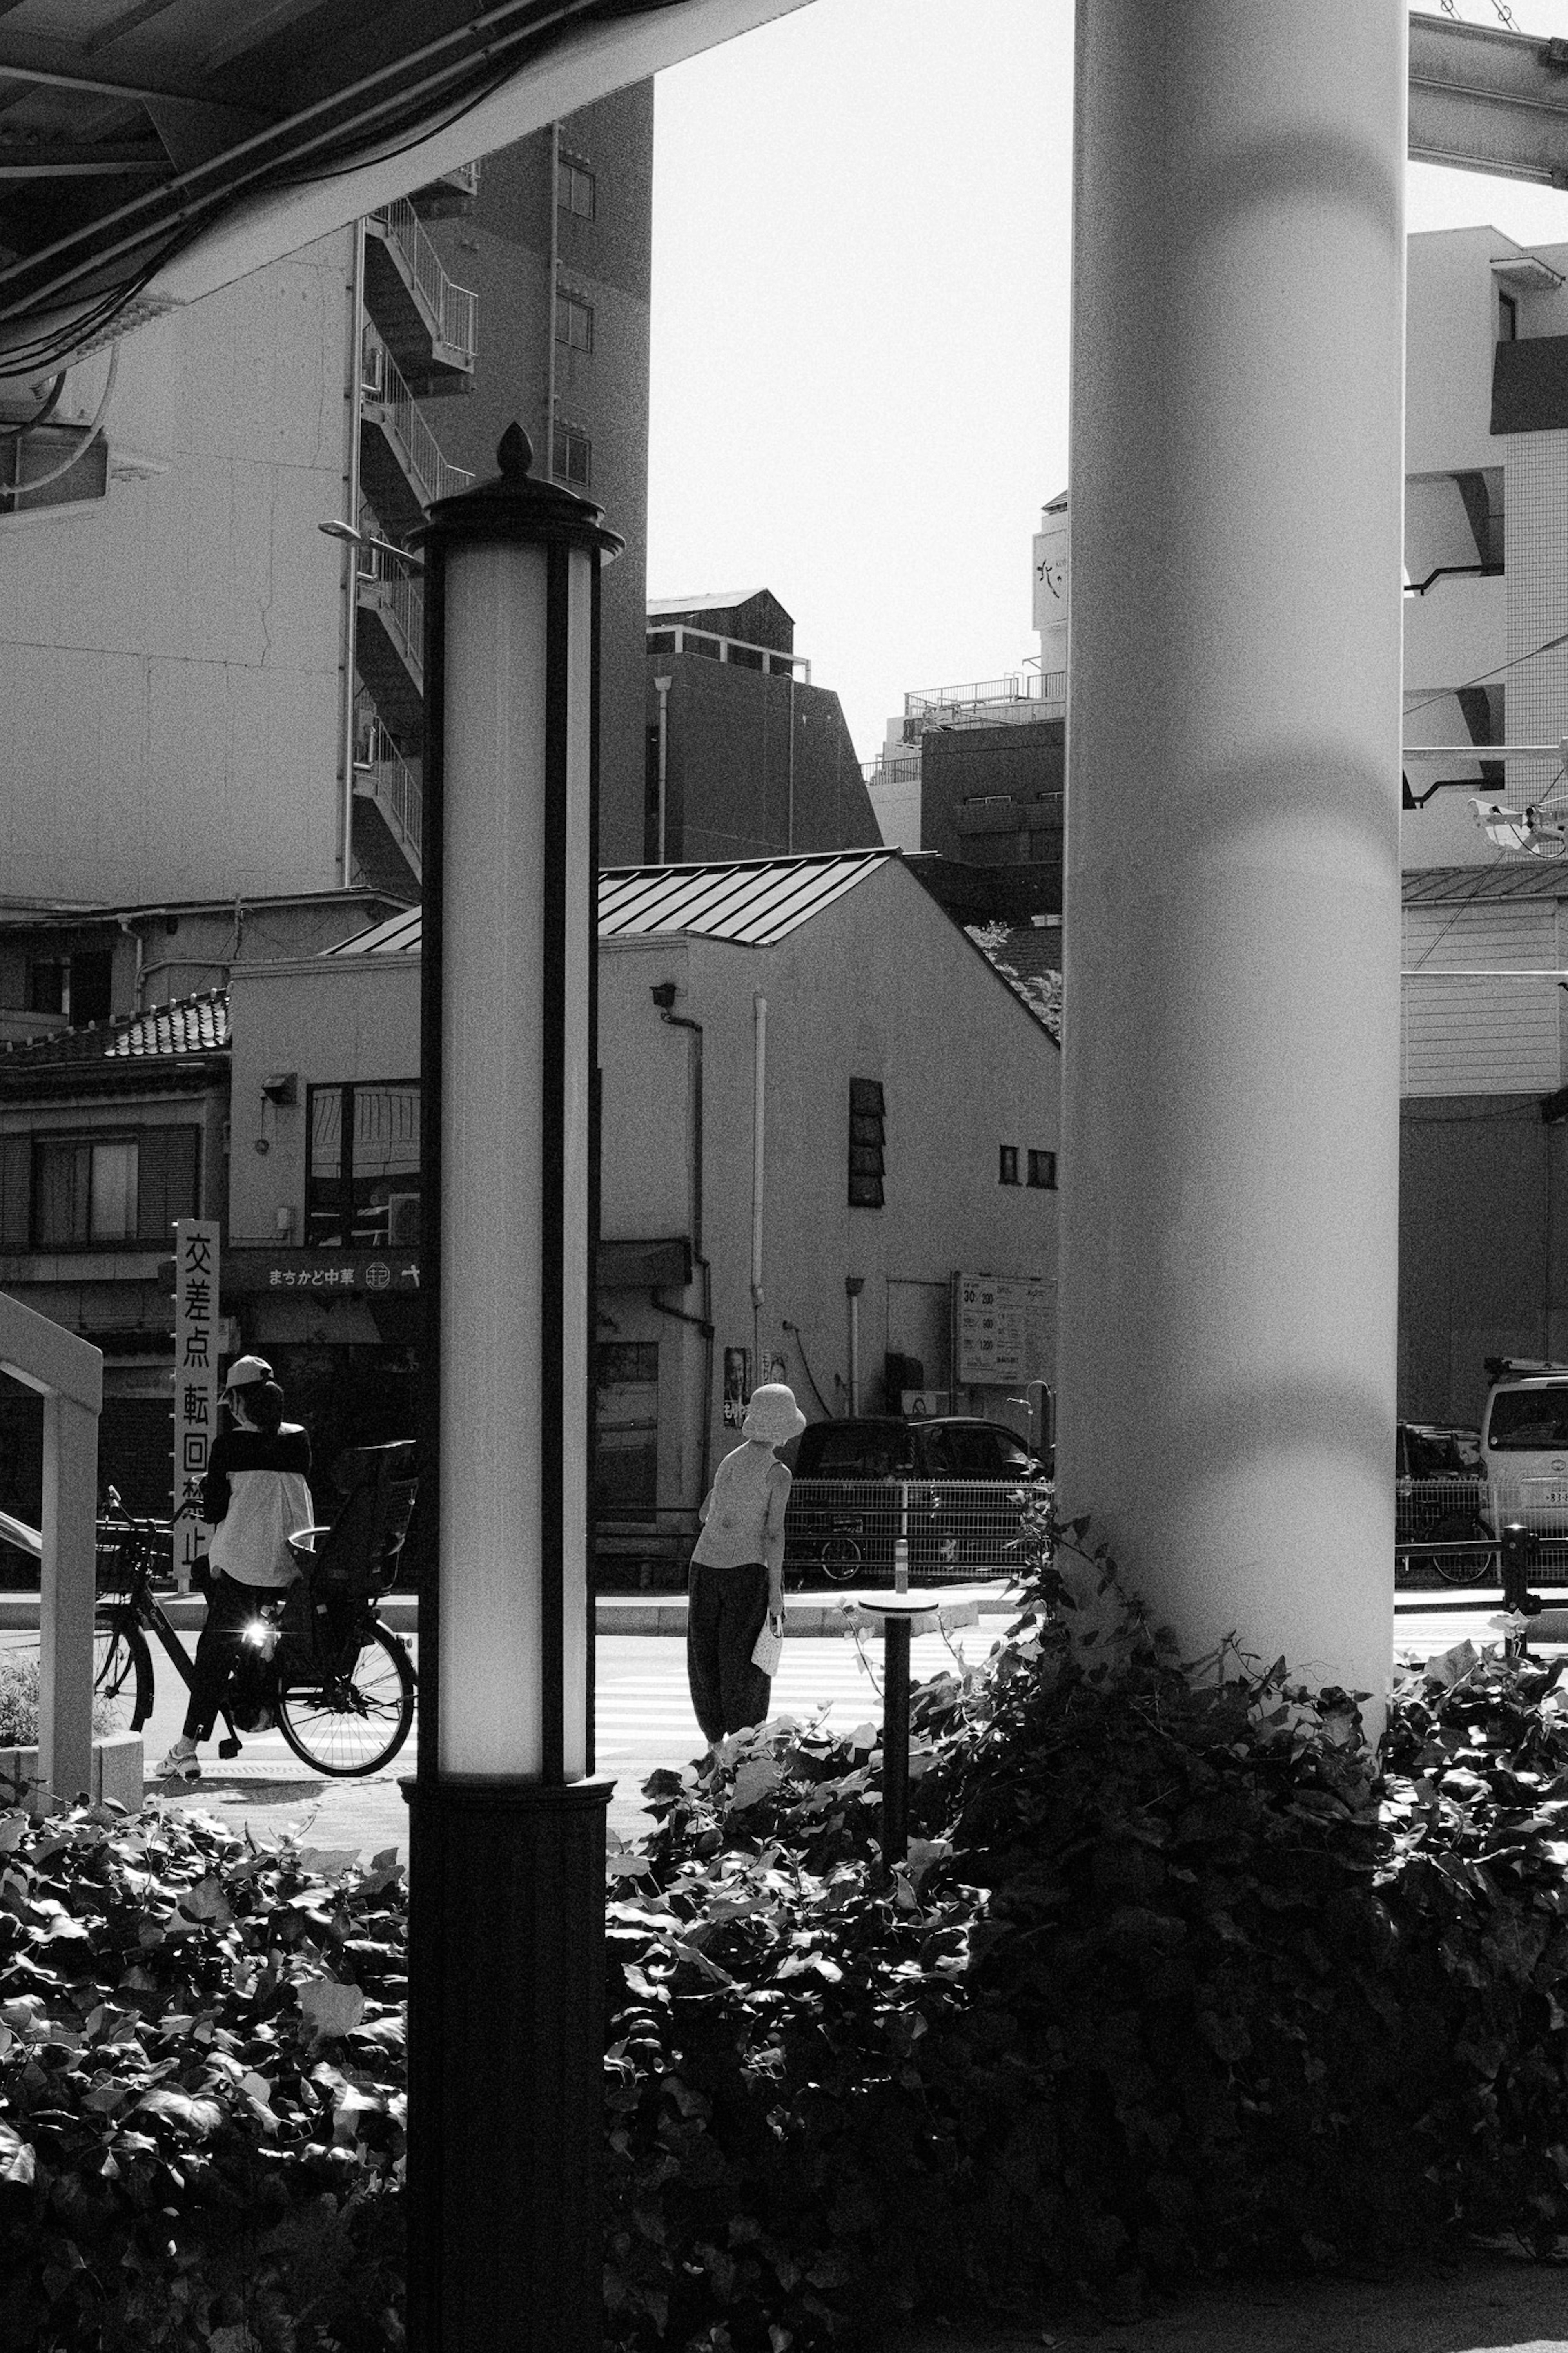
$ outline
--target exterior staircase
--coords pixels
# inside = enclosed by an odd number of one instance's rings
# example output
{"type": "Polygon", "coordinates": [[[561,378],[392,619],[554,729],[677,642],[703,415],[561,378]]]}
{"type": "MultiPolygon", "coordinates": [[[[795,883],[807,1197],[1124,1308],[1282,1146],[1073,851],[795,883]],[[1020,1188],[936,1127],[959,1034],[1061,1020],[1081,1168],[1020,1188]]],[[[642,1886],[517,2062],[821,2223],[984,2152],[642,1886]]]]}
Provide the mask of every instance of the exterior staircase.
{"type": "Polygon", "coordinates": [[[408,389],[421,396],[468,388],[472,382],[477,345],[477,297],[455,282],[448,276],[412,201],[399,197],[366,217],[364,300],[408,389]]]}

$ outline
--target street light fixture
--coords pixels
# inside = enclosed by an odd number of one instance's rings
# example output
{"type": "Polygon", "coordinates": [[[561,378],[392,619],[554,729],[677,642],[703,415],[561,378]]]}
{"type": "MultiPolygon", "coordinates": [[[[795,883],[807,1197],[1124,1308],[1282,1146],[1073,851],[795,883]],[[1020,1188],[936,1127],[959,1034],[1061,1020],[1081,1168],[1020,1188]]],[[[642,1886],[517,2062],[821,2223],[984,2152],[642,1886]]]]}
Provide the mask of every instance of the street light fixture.
{"type": "Polygon", "coordinates": [[[368,548],[397,561],[411,572],[423,573],[426,568],[425,559],[416,553],[404,549],[372,533],[365,533],[341,520],[328,520],[319,522],[318,529],[325,536],[363,548],[368,548]]]}
{"type": "Polygon", "coordinates": [[[592,502],[531,477],[531,447],[515,423],[500,440],[499,477],[436,505],[419,533],[426,554],[425,902],[422,968],[423,1198],[428,1202],[423,1500],[433,1506],[439,1567],[435,1593],[422,1597],[419,1769],[405,1788],[410,1807],[410,2335],[436,2353],[595,2353],[603,2339],[596,2157],[602,2128],[605,1846],[610,1781],[592,1775],[589,1491],[591,1098],[596,1051],[597,670],[601,566],[622,547],[592,502]]]}

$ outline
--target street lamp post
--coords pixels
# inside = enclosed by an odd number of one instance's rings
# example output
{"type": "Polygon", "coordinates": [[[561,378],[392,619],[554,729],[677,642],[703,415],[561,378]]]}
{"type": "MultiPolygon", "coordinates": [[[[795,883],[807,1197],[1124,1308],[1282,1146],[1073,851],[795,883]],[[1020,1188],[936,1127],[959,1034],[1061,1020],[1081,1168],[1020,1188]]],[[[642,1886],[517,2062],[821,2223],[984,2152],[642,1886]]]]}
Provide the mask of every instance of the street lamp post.
{"type": "Polygon", "coordinates": [[[597,2167],[603,2054],[604,1856],[609,1782],[591,1775],[588,1486],[590,1100],[595,1058],[598,575],[621,545],[589,501],[531,478],[531,448],[514,424],[500,443],[500,477],[436,506],[420,533],[426,565],[422,1082],[426,1349],[422,1484],[437,1534],[438,1580],[423,1600],[419,1771],[405,1787],[410,1808],[409,2093],[410,2334],[422,2353],[583,2353],[602,2343],[597,2167]]]}

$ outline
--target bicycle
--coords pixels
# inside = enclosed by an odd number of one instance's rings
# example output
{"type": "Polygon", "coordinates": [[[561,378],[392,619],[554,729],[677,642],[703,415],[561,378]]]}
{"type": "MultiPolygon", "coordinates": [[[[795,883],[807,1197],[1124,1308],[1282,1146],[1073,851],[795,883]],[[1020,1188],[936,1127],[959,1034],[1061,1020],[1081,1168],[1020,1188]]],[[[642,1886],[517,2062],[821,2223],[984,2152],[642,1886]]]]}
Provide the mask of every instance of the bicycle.
{"type": "MultiPolygon", "coordinates": [[[[377,1618],[374,1594],[333,1594],[328,1577],[317,1575],[314,1545],[290,1544],[301,1577],[291,1588],[257,1592],[257,1614],[245,1637],[259,1654],[256,1682],[287,1746],[308,1767],[334,1778],[361,1778],[375,1772],[395,1758],[413,1727],[417,1677],[405,1643],[377,1618]]],[[[140,1731],[153,1705],[153,1661],[146,1635],[154,1633],[188,1689],[193,1664],[153,1589],[154,1565],[164,1558],[171,1524],[129,1514],[111,1488],[110,1504],[120,1517],[100,1521],[100,1577],[124,1598],[100,1603],[95,1618],[94,1691],[96,1703],[129,1703],[129,1730],[140,1731]]],[[[244,1745],[227,1703],[222,1711],[229,1736],[219,1743],[219,1757],[232,1759],[244,1745]]]]}

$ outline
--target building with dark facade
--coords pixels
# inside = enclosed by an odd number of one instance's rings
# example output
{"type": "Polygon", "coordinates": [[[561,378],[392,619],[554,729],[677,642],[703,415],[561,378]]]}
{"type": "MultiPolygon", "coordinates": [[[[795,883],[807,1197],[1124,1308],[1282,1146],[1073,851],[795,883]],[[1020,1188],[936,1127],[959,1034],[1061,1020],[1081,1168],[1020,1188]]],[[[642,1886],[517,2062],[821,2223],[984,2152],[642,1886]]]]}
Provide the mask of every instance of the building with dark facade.
{"type": "MultiPolygon", "coordinates": [[[[771,591],[650,602],[647,621],[645,786],[641,828],[631,858],[655,863],[742,859],[878,846],[881,838],[837,693],[811,683],[810,661],[795,651],[793,619],[771,591]]],[[[606,811],[605,844],[606,860],[617,854],[606,811]]]]}

